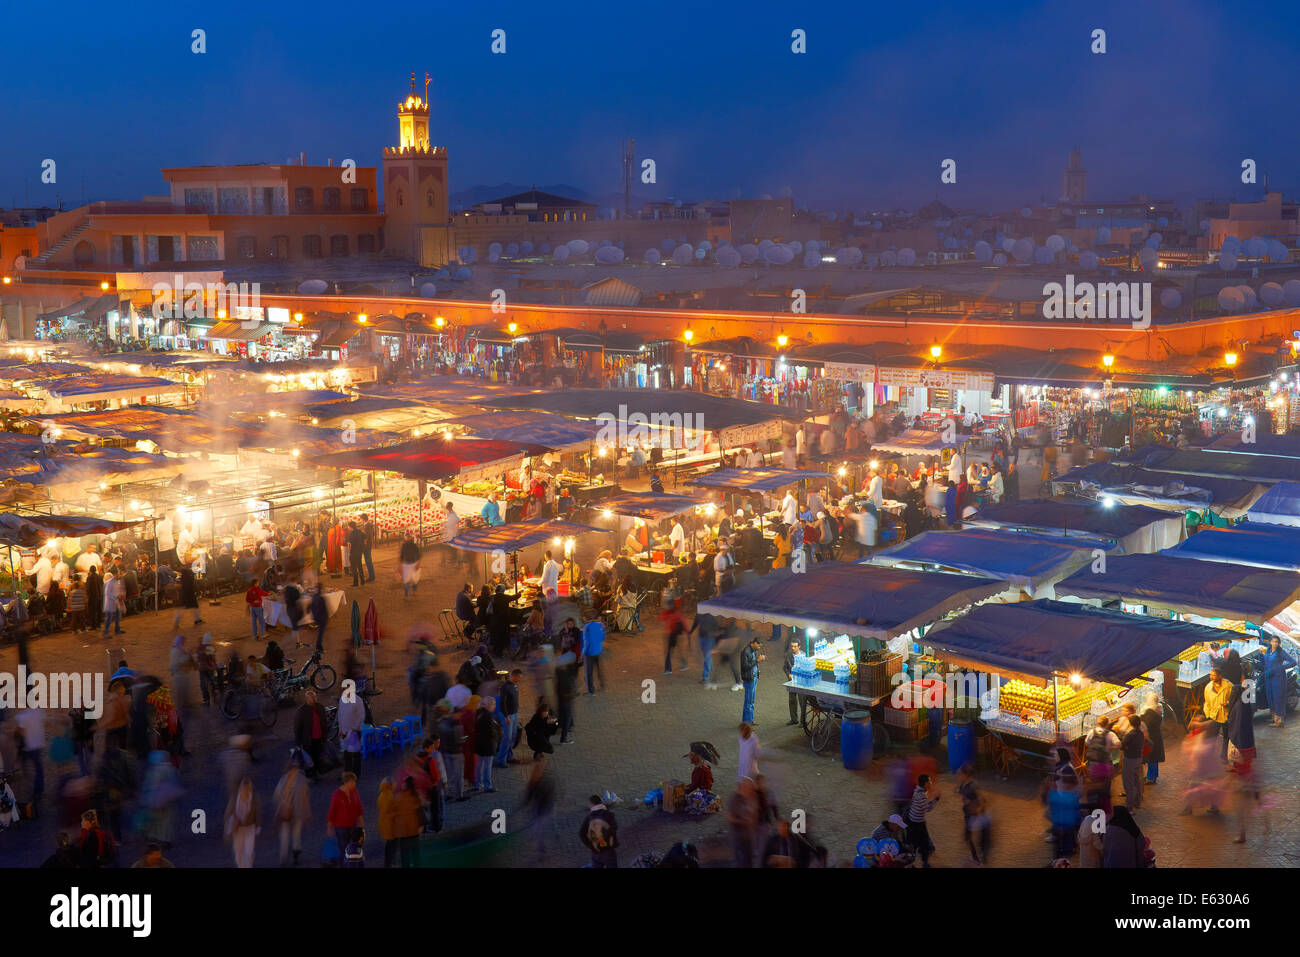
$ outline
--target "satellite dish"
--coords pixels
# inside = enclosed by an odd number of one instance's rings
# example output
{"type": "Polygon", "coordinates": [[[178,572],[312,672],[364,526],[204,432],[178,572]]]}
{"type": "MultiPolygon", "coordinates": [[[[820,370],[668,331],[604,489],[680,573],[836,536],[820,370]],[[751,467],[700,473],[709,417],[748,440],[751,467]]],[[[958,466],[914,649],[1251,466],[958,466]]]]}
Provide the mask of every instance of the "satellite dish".
{"type": "Polygon", "coordinates": [[[789,247],[781,244],[772,244],[763,251],[764,258],[770,263],[776,265],[783,265],[792,261],[793,255],[789,247]]]}
{"type": "Polygon", "coordinates": [[[694,250],[694,259],[697,261],[703,261],[707,255],[707,251],[701,247],[694,250]]]}
{"type": "Polygon", "coordinates": [[[1283,295],[1285,303],[1289,306],[1294,307],[1300,306],[1300,280],[1291,279],[1283,283],[1283,295]]]}
{"type": "Polygon", "coordinates": [[[803,252],[803,244],[798,241],[792,241],[787,244],[791,249],[792,253],[796,256],[803,252]]]}
{"type": "Polygon", "coordinates": [[[1160,303],[1163,308],[1171,310],[1177,309],[1181,305],[1182,299],[1181,292],[1175,288],[1165,288],[1160,295],[1160,303]]]}
{"type": "Polygon", "coordinates": [[[15,270],[21,271],[26,269],[28,260],[28,257],[19,255],[21,256],[15,257],[14,265],[15,270]]]}
{"type": "Polygon", "coordinates": [[[684,243],[675,248],[672,254],[672,259],[675,265],[683,266],[690,264],[693,260],[694,249],[688,244],[684,243]]]}
{"type": "Polygon", "coordinates": [[[725,246],[717,250],[715,257],[719,265],[726,267],[735,267],[741,264],[741,253],[731,246],[725,246]]]}
{"type": "Polygon", "coordinates": [[[1267,282],[1261,285],[1258,295],[1260,300],[1270,308],[1274,308],[1282,304],[1284,296],[1282,285],[1276,282],[1267,282]]]}
{"type": "Polygon", "coordinates": [[[1021,208],[1021,214],[1022,218],[1030,218],[1032,215],[1032,209],[1027,206],[1021,208]]]}
{"type": "Polygon", "coordinates": [[[1266,242],[1261,237],[1253,237],[1246,242],[1245,246],[1246,254],[1252,258],[1263,258],[1267,253],[1268,248],[1266,242]]]}
{"type": "Polygon", "coordinates": [[[1238,288],[1230,286],[1222,289],[1218,295],[1218,302],[1221,310],[1227,312],[1234,312],[1239,311],[1244,308],[1244,298],[1238,288]]]}
{"type": "Polygon", "coordinates": [[[770,246],[774,245],[774,241],[770,239],[765,238],[757,244],[760,250],[764,250],[770,246]]]}
{"type": "Polygon", "coordinates": [[[646,250],[643,256],[644,261],[650,265],[658,264],[661,260],[661,254],[657,248],[651,248],[646,250]]]}
{"type": "Polygon", "coordinates": [[[453,278],[459,280],[468,280],[472,278],[472,270],[467,266],[462,265],[454,273],[453,278]]]}
{"type": "Polygon", "coordinates": [[[449,270],[445,268],[441,268],[435,273],[434,278],[435,280],[450,279],[450,274],[449,270]]]}
{"type": "Polygon", "coordinates": [[[1218,263],[1221,270],[1228,271],[1236,268],[1237,264],[1237,256],[1234,251],[1230,251],[1226,249],[1221,254],[1218,263]]]}
{"type": "Polygon", "coordinates": [[[1268,258],[1275,263],[1290,262],[1290,251],[1285,244],[1277,240],[1273,240],[1269,242],[1268,251],[1268,258]]]}
{"type": "Polygon", "coordinates": [[[584,240],[576,239],[568,242],[567,245],[571,254],[580,256],[585,254],[589,251],[590,245],[584,240]]]}
{"type": "Polygon", "coordinates": [[[497,263],[501,258],[501,253],[499,249],[494,249],[489,252],[488,257],[488,263],[497,263]]]}
{"type": "Polygon", "coordinates": [[[477,250],[472,246],[462,246],[458,251],[458,257],[462,263],[471,263],[475,261],[477,257],[477,250]]]}
{"type": "Polygon", "coordinates": [[[897,265],[898,261],[898,257],[897,252],[891,250],[887,250],[881,253],[880,261],[882,266],[887,267],[893,267],[897,265]]]}
{"type": "Polygon", "coordinates": [[[1095,251],[1090,250],[1086,250],[1080,253],[1078,263],[1080,269],[1087,271],[1093,271],[1097,269],[1099,265],[1099,258],[1095,251]]]}
{"type": "Polygon", "coordinates": [[[1221,252],[1236,252],[1240,250],[1242,245],[1241,241],[1236,236],[1226,236],[1221,246],[1221,252]]]}
{"type": "Polygon", "coordinates": [[[824,244],[818,240],[810,240],[805,245],[805,251],[818,251],[822,249],[824,244]]]}
{"type": "Polygon", "coordinates": [[[1065,250],[1067,244],[1065,239],[1058,234],[1053,234],[1046,239],[1045,247],[1053,253],[1057,253],[1065,250]]]}
{"type": "Polygon", "coordinates": [[[1035,246],[1032,240],[1028,238],[1021,238],[1016,240],[1010,253],[1020,262],[1027,262],[1033,257],[1035,246]]]}
{"type": "Polygon", "coordinates": [[[1000,243],[1000,248],[1004,251],[1010,253],[1014,247],[1016,240],[1012,237],[1003,237],[1000,243]]]}
{"type": "Polygon", "coordinates": [[[897,258],[898,265],[906,267],[916,264],[916,255],[915,250],[909,247],[906,247],[898,251],[897,258]]]}
{"type": "Polygon", "coordinates": [[[432,282],[425,282],[420,287],[420,293],[423,298],[435,298],[437,291],[437,286],[432,282]]]}
{"type": "Polygon", "coordinates": [[[739,251],[743,262],[746,264],[753,264],[761,255],[757,246],[751,243],[748,243],[741,246],[739,251]]]}
{"type": "Polygon", "coordinates": [[[1154,269],[1158,263],[1159,255],[1155,248],[1147,246],[1140,249],[1138,257],[1139,263],[1144,271],[1150,271],[1154,269]]]}
{"type": "Polygon", "coordinates": [[[863,251],[858,247],[844,247],[836,251],[836,262],[850,266],[860,264],[863,260],[863,251]]]}
{"type": "Polygon", "coordinates": [[[1111,240],[1111,231],[1108,227],[1102,226],[1097,229],[1096,234],[1096,244],[1108,244],[1111,240]]]}
{"type": "Polygon", "coordinates": [[[821,264],[821,255],[815,249],[805,252],[803,260],[803,264],[805,268],[818,268],[821,264]]]}
{"type": "Polygon", "coordinates": [[[1161,216],[1157,220],[1157,227],[1162,229],[1168,227],[1169,223],[1169,218],[1161,216]]]}
{"type": "Polygon", "coordinates": [[[518,256],[520,251],[520,245],[516,242],[510,242],[505,248],[504,255],[509,258],[514,258],[518,256]]]}
{"type": "Polygon", "coordinates": [[[328,289],[328,283],[320,279],[312,279],[302,282],[298,287],[298,292],[311,295],[324,294],[328,289]]]}
{"type": "Polygon", "coordinates": [[[987,241],[982,240],[975,242],[974,254],[977,261],[986,263],[990,261],[992,257],[992,248],[987,241]]]}
{"type": "Polygon", "coordinates": [[[613,245],[599,247],[596,252],[595,257],[596,262],[606,265],[613,265],[622,262],[624,258],[624,252],[613,245]]]}
{"type": "Polygon", "coordinates": [[[993,257],[993,264],[996,266],[1005,266],[1007,263],[1007,254],[1000,252],[993,257]]]}
{"type": "Polygon", "coordinates": [[[1144,245],[1149,248],[1158,249],[1163,242],[1163,237],[1161,233],[1157,232],[1151,234],[1147,239],[1144,245]]]}
{"type": "Polygon", "coordinates": [[[503,245],[499,242],[492,242],[489,246],[489,257],[494,253],[499,257],[503,251],[503,245]]]}
{"type": "Polygon", "coordinates": [[[1247,309],[1254,309],[1258,307],[1259,303],[1258,297],[1253,288],[1244,284],[1237,287],[1241,294],[1244,302],[1247,309]]]}
{"type": "Polygon", "coordinates": [[[533,254],[534,250],[534,244],[530,241],[524,241],[519,244],[519,253],[524,256],[529,256],[533,254]]]}
{"type": "Polygon", "coordinates": [[[570,256],[570,249],[568,245],[559,245],[554,252],[554,258],[558,261],[566,261],[570,256]]]}
{"type": "Polygon", "coordinates": [[[1045,246],[1041,247],[1037,247],[1034,252],[1034,260],[1036,264],[1043,265],[1051,264],[1055,258],[1053,252],[1045,246]]]}
{"type": "Polygon", "coordinates": [[[538,248],[538,252],[543,255],[549,255],[552,251],[552,246],[548,243],[542,243],[538,248]]]}
{"type": "Polygon", "coordinates": [[[598,248],[602,248],[607,247],[613,245],[611,240],[607,239],[599,241],[598,248]]]}
{"type": "Polygon", "coordinates": [[[698,248],[707,251],[711,251],[713,248],[713,244],[708,240],[703,240],[698,244],[698,248]]]}
{"type": "Polygon", "coordinates": [[[671,255],[676,247],[677,243],[671,239],[665,239],[660,243],[659,248],[665,255],[671,255]]]}

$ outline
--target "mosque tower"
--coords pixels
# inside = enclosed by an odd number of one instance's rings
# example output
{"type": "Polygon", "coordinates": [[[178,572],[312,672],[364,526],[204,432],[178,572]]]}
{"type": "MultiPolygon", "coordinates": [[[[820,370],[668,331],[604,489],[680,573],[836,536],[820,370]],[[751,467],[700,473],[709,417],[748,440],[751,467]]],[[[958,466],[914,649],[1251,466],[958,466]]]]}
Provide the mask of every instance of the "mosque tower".
{"type": "Polygon", "coordinates": [[[386,219],[385,249],[397,255],[416,260],[423,266],[442,266],[451,258],[452,245],[449,206],[448,160],[446,147],[430,145],[428,88],[431,80],[426,73],[424,98],[417,94],[416,75],[412,71],[409,96],[398,103],[399,145],[383,149],[382,170],[386,219]]]}

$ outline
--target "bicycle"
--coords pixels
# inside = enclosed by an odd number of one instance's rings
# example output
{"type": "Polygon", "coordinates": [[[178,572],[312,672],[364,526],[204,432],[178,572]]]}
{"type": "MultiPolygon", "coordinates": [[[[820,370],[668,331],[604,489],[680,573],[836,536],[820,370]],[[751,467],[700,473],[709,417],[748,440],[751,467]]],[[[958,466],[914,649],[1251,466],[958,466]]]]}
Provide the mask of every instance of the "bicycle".
{"type": "Polygon", "coordinates": [[[267,686],[258,684],[251,684],[246,681],[229,688],[221,698],[221,711],[229,719],[249,720],[256,717],[264,727],[270,728],[276,723],[278,700],[267,686]]]}
{"type": "MultiPolygon", "coordinates": [[[[312,686],[319,692],[323,692],[333,687],[337,680],[337,674],[334,667],[321,663],[321,653],[315,650],[299,671],[294,672],[288,667],[272,673],[270,683],[270,692],[277,702],[287,697],[292,697],[312,686]]],[[[296,659],[284,658],[285,665],[292,665],[296,659]]]]}

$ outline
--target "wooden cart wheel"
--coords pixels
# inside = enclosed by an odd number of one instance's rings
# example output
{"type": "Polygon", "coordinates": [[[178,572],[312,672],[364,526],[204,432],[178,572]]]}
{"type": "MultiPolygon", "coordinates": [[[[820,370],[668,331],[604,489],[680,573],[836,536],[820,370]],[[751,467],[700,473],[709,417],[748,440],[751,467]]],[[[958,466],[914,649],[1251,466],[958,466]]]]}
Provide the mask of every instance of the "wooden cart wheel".
{"type": "Polygon", "coordinates": [[[821,755],[828,750],[839,723],[829,711],[822,711],[823,720],[812,736],[811,745],[814,752],[821,755]]]}
{"type": "Polygon", "coordinates": [[[800,704],[802,710],[801,725],[806,735],[811,736],[818,719],[817,715],[822,709],[813,696],[809,695],[802,695],[800,704]]]}
{"type": "Polygon", "coordinates": [[[998,774],[1004,778],[1009,778],[1015,770],[1017,763],[1016,751],[999,737],[994,736],[992,746],[992,758],[994,767],[998,774]]]}
{"type": "Polygon", "coordinates": [[[806,723],[806,730],[810,741],[810,745],[814,751],[818,751],[818,742],[825,734],[825,727],[830,723],[830,716],[826,710],[810,703],[806,723]]]}
{"type": "Polygon", "coordinates": [[[1183,722],[1185,727],[1190,727],[1201,715],[1203,708],[1202,696],[1198,688],[1189,688],[1184,696],[1184,705],[1183,722]]]}

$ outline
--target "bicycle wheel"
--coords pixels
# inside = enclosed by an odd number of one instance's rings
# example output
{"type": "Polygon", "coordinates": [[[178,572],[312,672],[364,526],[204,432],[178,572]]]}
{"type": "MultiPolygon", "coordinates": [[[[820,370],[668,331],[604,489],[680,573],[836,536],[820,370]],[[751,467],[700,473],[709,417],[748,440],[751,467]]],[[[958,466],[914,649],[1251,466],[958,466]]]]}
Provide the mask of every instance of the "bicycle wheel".
{"type": "Polygon", "coordinates": [[[225,717],[231,720],[238,718],[242,709],[242,702],[236,688],[229,688],[224,693],[221,700],[221,710],[225,717]]]}
{"type": "Polygon", "coordinates": [[[819,754],[826,752],[830,747],[839,723],[829,712],[824,712],[823,720],[814,732],[811,743],[812,749],[819,754]]]}
{"type": "Polygon", "coordinates": [[[337,674],[335,670],[332,666],[321,664],[316,668],[311,677],[312,683],[316,690],[321,691],[325,691],[333,687],[337,679],[337,674]]]}

